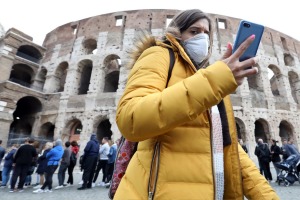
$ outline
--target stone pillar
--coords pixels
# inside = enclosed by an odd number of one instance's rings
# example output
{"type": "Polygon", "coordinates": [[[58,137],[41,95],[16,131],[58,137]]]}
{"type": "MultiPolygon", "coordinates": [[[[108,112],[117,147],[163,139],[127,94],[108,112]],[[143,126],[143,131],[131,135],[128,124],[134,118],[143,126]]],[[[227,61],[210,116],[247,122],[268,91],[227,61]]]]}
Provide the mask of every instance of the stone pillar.
{"type": "MultiPolygon", "coordinates": [[[[13,120],[12,114],[3,112],[0,111],[0,138],[3,142],[2,141],[2,145],[5,149],[7,146],[8,139],[10,126],[13,120]]],[[[0,107],[1,109],[1,105],[0,107]]]]}
{"type": "Polygon", "coordinates": [[[1,74],[0,78],[0,82],[2,82],[8,80],[9,80],[10,74],[11,74],[11,70],[13,65],[13,58],[10,57],[6,55],[4,56],[1,55],[0,58],[1,74]]]}

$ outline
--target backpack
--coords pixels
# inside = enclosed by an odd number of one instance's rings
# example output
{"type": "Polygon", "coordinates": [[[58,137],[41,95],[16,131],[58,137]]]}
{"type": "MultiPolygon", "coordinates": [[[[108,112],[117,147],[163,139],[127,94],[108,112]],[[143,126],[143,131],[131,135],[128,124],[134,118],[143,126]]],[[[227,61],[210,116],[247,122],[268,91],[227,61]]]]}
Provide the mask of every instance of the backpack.
{"type": "MultiPolygon", "coordinates": [[[[119,141],[118,147],[114,168],[113,174],[111,180],[110,189],[109,187],[108,195],[110,199],[113,199],[121,180],[124,175],[128,165],[132,157],[136,151],[137,150],[138,142],[133,142],[129,141],[122,136],[121,135],[120,143],[119,141]]],[[[166,87],[167,87],[174,65],[175,62],[175,58],[173,50],[168,48],[170,57],[170,62],[169,66],[167,82],[166,83],[166,87]]]]}
{"type": "Polygon", "coordinates": [[[271,154],[267,144],[263,144],[263,148],[258,147],[259,153],[260,151],[259,155],[259,159],[260,158],[264,160],[268,160],[270,163],[271,159],[271,154]]]}

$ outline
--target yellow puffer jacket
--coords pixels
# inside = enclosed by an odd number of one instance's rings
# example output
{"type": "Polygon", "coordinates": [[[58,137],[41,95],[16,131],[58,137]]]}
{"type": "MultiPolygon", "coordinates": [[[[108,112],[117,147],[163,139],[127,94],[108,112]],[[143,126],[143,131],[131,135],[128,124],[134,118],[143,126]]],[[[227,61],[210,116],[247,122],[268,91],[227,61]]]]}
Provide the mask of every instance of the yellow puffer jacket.
{"type": "Polygon", "coordinates": [[[197,71],[183,49],[174,38],[168,35],[168,40],[172,43],[172,47],[175,52],[175,65],[167,88],[165,88],[170,60],[168,51],[163,44],[149,48],[142,53],[132,69],[123,95],[119,102],[116,119],[119,129],[126,138],[132,141],[139,141],[138,149],[131,161],[115,195],[115,200],[142,200],[146,199],[163,200],[186,200],[201,199],[206,200],[215,199],[215,191],[211,137],[209,108],[217,104],[224,98],[231,140],[231,144],[224,147],[225,189],[224,199],[243,199],[244,195],[249,199],[269,200],[274,199],[279,199],[264,177],[260,175],[255,165],[248,156],[238,144],[233,111],[228,95],[237,89],[237,85],[231,71],[225,63],[219,61],[206,68],[197,71]]]}

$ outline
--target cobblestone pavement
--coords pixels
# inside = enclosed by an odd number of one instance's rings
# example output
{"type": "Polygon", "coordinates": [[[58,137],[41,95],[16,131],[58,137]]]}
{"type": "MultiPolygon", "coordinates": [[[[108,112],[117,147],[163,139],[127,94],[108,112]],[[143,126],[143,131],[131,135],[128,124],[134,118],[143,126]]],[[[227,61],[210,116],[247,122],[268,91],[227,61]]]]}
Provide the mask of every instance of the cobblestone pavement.
{"type": "MultiPolygon", "coordinates": [[[[43,199],[52,200],[109,200],[108,195],[108,190],[109,189],[97,186],[91,189],[81,191],[77,190],[78,184],[80,181],[82,175],[79,173],[75,173],[74,176],[75,181],[73,186],[68,187],[57,190],[53,190],[53,193],[44,193],[38,194],[32,193],[33,188],[27,188],[21,193],[9,193],[9,188],[0,189],[0,200],[45,200],[43,199]]],[[[300,200],[300,185],[298,181],[292,185],[288,187],[281,185],[279,186],[275,183],[270,183],[275,190],[279,196],[281,200],[300,200]]],[[[57,185],[57,174],[55,174],[53,178],[54,183],[52,184],[54,189],[57,185]]],[[[103,174],[99,174],[98,180],[101,180],[103,174]]],[[[33,176],[33,180],[35,180],[35,176],[33,176]]],[[[272,170],[273,174],[276,172],[272,170]]],[[[66,178],[68,177],[66,174],[66,178]]]]}

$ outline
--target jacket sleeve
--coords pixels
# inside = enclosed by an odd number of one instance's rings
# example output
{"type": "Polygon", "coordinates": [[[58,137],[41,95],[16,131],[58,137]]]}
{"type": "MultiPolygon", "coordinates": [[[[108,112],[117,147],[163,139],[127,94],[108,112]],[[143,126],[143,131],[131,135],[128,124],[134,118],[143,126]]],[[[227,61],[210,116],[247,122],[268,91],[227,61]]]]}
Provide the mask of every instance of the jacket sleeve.
{"type": "Polygon", "coordinates": [[[210,66],[205,69],[198,70],[195,74],[187,78],[185,78],[189,66],[183,66],[182,60],[176,60],[172,74],[177,70],[177,76],[183,76],[184,79],[165,89],[167,78],[169,62],[169,53],[165,48],[156,48],[151,48],[145,51],[136,62],[131,72],[123,95],[118,104],[116,120],[118,127],[124,136],[131,141],[140,141],[163,134],[177,126],[189,121],[193,120],[203,112],[220,102],[223,97],[231,93],[236,89],[237,85],[231,71],[224,62],[219,61],[210,66]]]}
{"type": "Polygon", "coordinates": [[[261,175],[258,169],[254,163],[249,157],[243,150],[240,146],[238,148],[240,160],[240,164],[242,172],[242,178],[244,195],[249,199],[271,200],[279,200],[279,198],[273,189],[269,184],[265,178],[261,175]]]}

